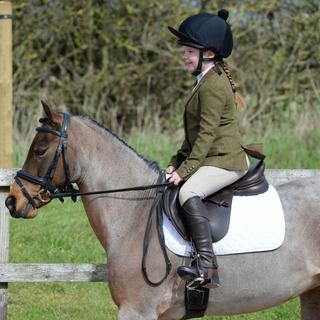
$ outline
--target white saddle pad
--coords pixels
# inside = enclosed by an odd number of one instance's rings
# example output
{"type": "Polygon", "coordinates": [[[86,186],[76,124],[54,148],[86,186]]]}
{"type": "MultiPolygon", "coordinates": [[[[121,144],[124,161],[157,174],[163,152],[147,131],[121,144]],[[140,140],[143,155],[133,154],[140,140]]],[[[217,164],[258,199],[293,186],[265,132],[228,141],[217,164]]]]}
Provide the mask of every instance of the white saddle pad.
{"type": "MultiPolygon", "coordinates": [[[[234,196],[232,206],[229,229],[225,237],[213,244],[213,249],[216,255],[224,255],[251,252],[268,251],[280,247],[284,240],[285,232],[285,224],[282,206],[277,191],[273,186],[269,186],[268,192],[254,196],[234,196]]],[[[170,221],[164,213],[164,218],[163,227],[166,245],[169,250],[178,255],[183,256],[190,256],[192,249],[189,241],[184,240],[175,229],[170,221]]]]}

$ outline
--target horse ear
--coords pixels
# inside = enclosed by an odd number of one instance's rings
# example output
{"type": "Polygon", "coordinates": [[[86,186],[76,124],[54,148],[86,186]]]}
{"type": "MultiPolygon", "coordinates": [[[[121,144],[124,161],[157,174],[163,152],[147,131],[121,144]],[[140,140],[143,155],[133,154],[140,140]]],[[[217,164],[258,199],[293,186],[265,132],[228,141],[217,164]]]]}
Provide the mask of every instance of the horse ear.
{"type": "Polygon", "coordinates": [[[42,100],[41,99],[41,103],[44,111],[46,115],[51,122],[53,122],[53,113],[52,113],[48,104],[42,100]]]}

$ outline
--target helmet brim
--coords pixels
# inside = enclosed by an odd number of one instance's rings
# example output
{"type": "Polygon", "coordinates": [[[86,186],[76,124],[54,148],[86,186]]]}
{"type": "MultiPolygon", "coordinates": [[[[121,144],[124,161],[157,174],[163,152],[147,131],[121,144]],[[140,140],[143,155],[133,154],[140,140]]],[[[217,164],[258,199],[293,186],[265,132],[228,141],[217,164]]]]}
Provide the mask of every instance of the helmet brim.
{"type": "Polygon", "coordinates": [[[192,47],[198,49],[205,49],[204,47],[200,45],[189,39],[185,38],[179,38],[177,41],[177,43],[178,45],[192,47]]]}
{"type": "Polygon", "coordinates": [[[168,30],[175,36],[179,38],[186,37],[187,37],[184,33],[180,32],[177,30],[169,26],[168,25],[168,30]]]}
{"type": "Polygon", "coordinates": [[[187,46],[199,49],[204,49],[204,47],[196,42],[185,34],[169,26],[168,25],[168,30],[179,39],[177,39],[177,44],[183,46],[187,46]]]}

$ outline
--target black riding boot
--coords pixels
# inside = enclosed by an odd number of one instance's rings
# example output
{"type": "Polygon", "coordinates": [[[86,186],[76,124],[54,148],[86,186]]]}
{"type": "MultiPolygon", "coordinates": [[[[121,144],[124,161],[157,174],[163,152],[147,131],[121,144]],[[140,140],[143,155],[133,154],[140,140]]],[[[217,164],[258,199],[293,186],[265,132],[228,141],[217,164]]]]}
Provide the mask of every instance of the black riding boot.
{"type": "Polygon", "coordinates": [[[209,222],[202,214],[206,208],[200,197],[192,197],[186,201],[182,207],[186,215],[186,218],[191,237],[195,245],[198,256],[197,258],[190,267],[186,266],[182,266],[178,267],[177,272],[182,279],[188,281],[194,287],[201,285],[210,288],[220,286],[217,269],[217,265],[212,246],[212,237],[209,222]]]}

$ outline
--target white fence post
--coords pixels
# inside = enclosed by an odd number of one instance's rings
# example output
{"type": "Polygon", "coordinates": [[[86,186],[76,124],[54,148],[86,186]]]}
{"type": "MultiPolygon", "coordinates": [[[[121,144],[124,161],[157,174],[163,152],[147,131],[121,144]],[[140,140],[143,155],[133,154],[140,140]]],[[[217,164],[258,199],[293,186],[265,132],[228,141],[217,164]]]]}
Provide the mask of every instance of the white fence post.
{"type": "MultiPolygon", "coordinates": [[[[9,186],[12,181],[11,179],[11,175],[7,174],[14,171],[10,169],[0,169],[0,263],[8,263],[9,247],[9,214],[5,206],[5,199],[9,191],[9,186]]],[[[0,320],[7,320],[7,306],[8,296],[7,298],[8,282],[0,283],[0,320]]]]}
{"type": "MultiPolygon", "coordinates": [[[[4,263],[8,262],[9,244],[9,220],[8,213],[6,209],[4,204],[5,198],[9,189],[4,187],[0,187],[0,263],[4,263]]],[[[8,283],[0,283],[0,320],[7,320],[7,295],[8,283]]]]}

